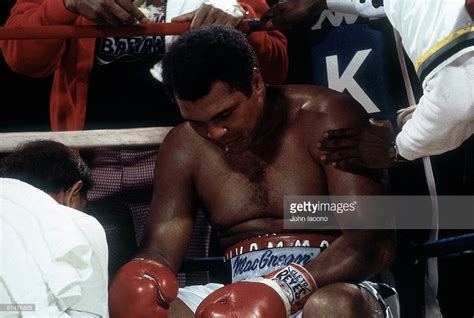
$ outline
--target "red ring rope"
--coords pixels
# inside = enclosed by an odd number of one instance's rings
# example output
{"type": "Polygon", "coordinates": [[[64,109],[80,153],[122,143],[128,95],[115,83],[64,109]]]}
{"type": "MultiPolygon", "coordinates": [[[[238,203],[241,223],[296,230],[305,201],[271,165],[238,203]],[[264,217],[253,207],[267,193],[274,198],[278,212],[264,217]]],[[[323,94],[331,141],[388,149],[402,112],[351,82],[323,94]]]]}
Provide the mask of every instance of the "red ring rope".
{"type": "MultiPolygon", "coordinates": [[[[104,26],[78,26],[64,25],[25,27],[0,27],[0,40],[16,40],[51,39],[84,38],[117,37],[146,36],[180,35],[189,29],[190,23],[156,23],[154,24],[142,24],[116,27],[104,26]]],[[[252,20],[245,20],[240,23],[238,28],[245,33],[256,31],[261,31],[265,29],[261,26],[258,21],[252,20]]]]}

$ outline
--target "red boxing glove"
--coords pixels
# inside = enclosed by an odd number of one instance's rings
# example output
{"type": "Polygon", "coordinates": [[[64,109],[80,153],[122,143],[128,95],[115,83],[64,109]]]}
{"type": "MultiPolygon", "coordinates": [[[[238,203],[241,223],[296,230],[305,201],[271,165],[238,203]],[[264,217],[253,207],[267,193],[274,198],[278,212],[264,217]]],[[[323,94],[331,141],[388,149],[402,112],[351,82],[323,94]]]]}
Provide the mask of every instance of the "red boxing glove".
{"type": "Polygon", "coordinates": [[[166,318],[168,314],[169,303],[177,297],[178,289],[178,282],[175,275],[168,266],[148,259],[138,258],[132,260],[121,267],[117,273],[109,289],[109,310],[111,318],[147,318],[151,317],[158,318],[166,318]]]}
{"type": "Polygon", "coordinates": [[[234,318],[242,317],[265,318],[285,318],[303,308],[304,304],[309,297],[318,288],[311,274],[302,266],[295,264],[290,264],[271,273],[265,276],[265,278],[254,281],[244,281],[231,284],[223,287],[210,294],[199,306],[196,312],[195,318],[231,317],[234,318]]]}
{"type": "Polygon", "coordinates": [[[251,317],[254,318],[287,318],[287,313],[286,308],[279,295],[273,291],[273,289],[267,285],[255,282],[243,281],[227,285],[215,291],[203,300],[196,311],[195,318],[222,318],[220,317],[233,318],[251,317]]]}

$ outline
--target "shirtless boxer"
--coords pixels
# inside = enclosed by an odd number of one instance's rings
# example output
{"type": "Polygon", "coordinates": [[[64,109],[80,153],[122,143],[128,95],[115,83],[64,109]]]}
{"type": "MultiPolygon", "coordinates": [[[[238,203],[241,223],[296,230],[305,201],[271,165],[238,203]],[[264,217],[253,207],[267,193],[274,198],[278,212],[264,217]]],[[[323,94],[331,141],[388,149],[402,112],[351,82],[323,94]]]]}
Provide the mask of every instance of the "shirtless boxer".
{"type": "MultiPolygon", "coordinates": [[[[331,232],[292,233],[283,227],[283,198],[289,194],[312,195],[377,195],[382,193],[382,184],[371,177],[345,173],[321,162],[317,142],[324,130],[353,125],[360,127],[368,124],[367,115],[361,106],[348,96],[317,86],[267,86],[263,83],[253,51],[241,33],[225,27],[207,27],[184,34],[171,48],[163,60],[163,80],[187,122],[172,129],[162,144],[156,166],[152,211],[148,220],[146,233],[137,258],[124,265],[118,273],[110,289],[110,309],[112,317],[191,317],[195,311],[197,317],[285,317],[298,312],[306,317],[392,317],[391,311],[376,288],[395,293],[390,287],[363,282],[388,268],[394,256],[394,236],[392,232],[379,230],[346,230],[331,232]],[[217,232],[223,249],[229,249],[225,256],[234,264],[233,283],[225,286],[214,284],[182,288],[176,301],[177,285],[175,274],[179,269],[189,242],[197,206],[204,206],[212,225],[217,232]],[[270,245],[274,246],[270,253],[279,253],[289,246],[284,263],[269,257],[268,250],[260,250],[270,245]],[[260,272],[252,272],[248,262],[261,262],[263,256],[267,266],[260,272]],[[240,266],[236,266],[236,257],[241,257],[240,266]],[[265,280],[254,282],[259,276],[265,276],[265,280]],[[250,252],[250,245],[258,249],[250,252]],[[304,259],[311,253],[312,260],[304,259]]],[[[381,209],[364,208],[364,215],[345,216],[340,222],[362,222],[366,218],[382,218],[381,209]]]]}

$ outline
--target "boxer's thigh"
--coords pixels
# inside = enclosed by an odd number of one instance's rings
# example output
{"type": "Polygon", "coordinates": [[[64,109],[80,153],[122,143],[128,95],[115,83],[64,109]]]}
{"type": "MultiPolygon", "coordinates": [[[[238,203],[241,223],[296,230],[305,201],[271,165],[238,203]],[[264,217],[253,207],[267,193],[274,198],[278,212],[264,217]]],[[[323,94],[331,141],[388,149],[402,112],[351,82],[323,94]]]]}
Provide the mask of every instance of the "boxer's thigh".
{"type": "Polygon", "coordinates": [[[325,286],[313,293],[306,303],[303,312],[303,318],[322,317],[343,317],[384,318],[384,309],[375,297],[366,289],[353,284],[345,283],[336,283],[325,286]]]}

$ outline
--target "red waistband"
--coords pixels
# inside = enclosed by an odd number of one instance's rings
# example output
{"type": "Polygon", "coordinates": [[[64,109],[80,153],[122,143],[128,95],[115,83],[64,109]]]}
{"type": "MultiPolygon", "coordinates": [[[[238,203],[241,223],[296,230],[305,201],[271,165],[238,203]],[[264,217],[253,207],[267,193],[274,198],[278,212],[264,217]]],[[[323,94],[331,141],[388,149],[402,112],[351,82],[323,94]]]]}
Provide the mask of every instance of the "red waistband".
{"type": "Polygon", "coordinates": [[[224,255],[224,260],[227,261],[236,256],[244,254],[249,252],[272,248],[289,247],[315,247],[322,248],[326,247],[335,240],[338,236],[320,234],[302,233],[293,233],[289,234],[268,234],[244,240],[235,244],[228,248],[224,255]]]}

